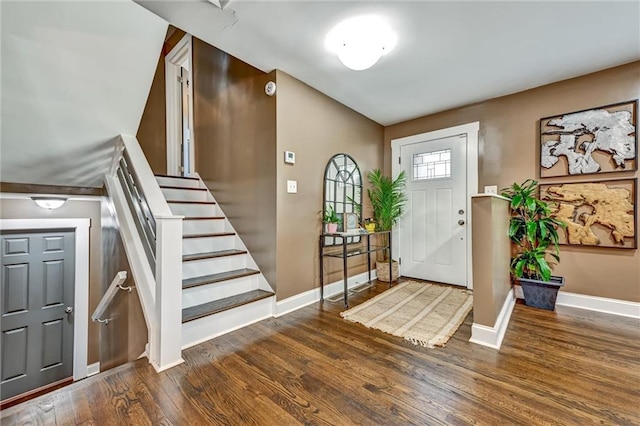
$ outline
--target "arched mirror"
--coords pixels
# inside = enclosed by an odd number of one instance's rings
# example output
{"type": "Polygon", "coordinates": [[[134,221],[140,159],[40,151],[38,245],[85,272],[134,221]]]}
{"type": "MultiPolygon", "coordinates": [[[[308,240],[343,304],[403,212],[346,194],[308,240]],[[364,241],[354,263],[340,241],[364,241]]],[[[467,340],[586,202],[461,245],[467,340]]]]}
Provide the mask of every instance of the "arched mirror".
{"type": "MultiPolygon", "coordinates": [[[[332,208],[340,218],[343,218],[342,222],[339,226],[339,231],[347,231],[351,229],[353,224],[344,224],[344,218],[350,218],[344,214],[348,213],[357,215],[357,220],[358,224],[362,223],[362,179],[359,167],[353,158],[347,154],[342,153],[332,156],[325,169],[324,188],[323,207],[324,211],[332,208]]],[[[333,245],[337,243],[341,243],[340,239],[336,242],[334,238],[328,237],[325,240],[325,245],[333,245]]],[[[360,242],[360,236],[348,237],[347,243],[360,242]]]]}

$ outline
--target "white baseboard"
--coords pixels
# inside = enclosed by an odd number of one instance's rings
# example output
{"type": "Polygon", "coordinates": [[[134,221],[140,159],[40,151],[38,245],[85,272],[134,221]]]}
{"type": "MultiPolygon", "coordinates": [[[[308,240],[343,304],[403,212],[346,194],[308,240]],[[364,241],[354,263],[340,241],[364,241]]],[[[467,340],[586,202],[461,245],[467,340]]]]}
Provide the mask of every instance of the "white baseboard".
{"type": "MultiPolygon", "coordinates": [[[[276,302],[274,317],[278,317],[290,313],[296,310],[314,303],[320,301],[320,288],[313,289],[276,302]]],[[[344,287],[343,279],[324,286],[324,297],[327,298],[343,292],[344,287]]],[[[365,272],[348,278],[347,285],[349,289],[362,285],[368,281],[368,273],[365,272]]],[[[377,274],[375,270],[371,270],[372,281],[377,278],[377,274]]]]}
{"type": "Polygon", "coordinates": [[[496,349],[500,349],[511,315],[515,305],[515,299],[513,288],[507,295],[495,324],[492,328],[484,325],[474,323],[472,326],[472,334],[469,340],[470,342],[496,349]]]}
{"type": "Polygon", "coordinates": [[[87,377],[93,376],[94,375],[100,373],[100,362],[96,362],[87,366],[87,377]]]}
{"type": "MultiPolygon", "coordinates": [[[[640,303],[616,299],[593,296],[567,292],[559,291],[556,304],[562,306],[566,306],[615,315],[640,319],[640,303]]],[[[518,298],[523,299],[522,287],[515,285],[515,293],[518,298]]]]}

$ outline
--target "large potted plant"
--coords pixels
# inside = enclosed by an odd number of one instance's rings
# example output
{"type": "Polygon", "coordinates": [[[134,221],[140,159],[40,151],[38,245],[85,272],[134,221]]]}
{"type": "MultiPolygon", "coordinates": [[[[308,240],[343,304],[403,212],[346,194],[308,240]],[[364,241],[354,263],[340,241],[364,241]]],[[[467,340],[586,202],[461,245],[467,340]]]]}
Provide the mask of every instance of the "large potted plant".
{"type": "MultiPolygon", "coordinates": [[[[395,180],[383,175],[381,169],[375,169],[367,174],[370,187],[367,191],[371,203],[373,214],[373,220],[376,225],[376,230],[381,231],[390,231],[397,222],[404,212],[404,207],[407,200],[407,197],[404,191],[406,186],[406,177],[404,171],[400,173],[395,180]]],[[[382,281],[397,280],[399,273],[397,262],[393,260],[392,267],[393,271],[389,271],[389,250],[384,250],[379,253],[376,264],[377,278],[382,281]]],[[[380,236],[383,238],[383,244],[388,246],[388,234],[380,236]]]]}
{"type": "Polygon", "coordinates": [[[515,183],[501,191],[503,196],[510,198],[511,215],[509,230],[509,236],[516,248],[516,253],[511,262],[511,272],[516,280],[518,280],[523,290],[526,305],[554,311],[558,291],[564,284],[564,277],[551,276],[553,263],[549,258],[559,262],[558,227],[566,227],[565,223],[554,218],[548,203],[536,198],[537,181],[528,179],[521,184],[515,183]]]}

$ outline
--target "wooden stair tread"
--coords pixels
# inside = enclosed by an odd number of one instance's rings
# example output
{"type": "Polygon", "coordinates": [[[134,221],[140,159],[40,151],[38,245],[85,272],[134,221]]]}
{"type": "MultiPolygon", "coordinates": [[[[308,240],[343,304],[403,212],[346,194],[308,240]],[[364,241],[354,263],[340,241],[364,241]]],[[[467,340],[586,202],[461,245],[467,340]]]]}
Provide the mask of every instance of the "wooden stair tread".
{"type": "Polygon", "coordinates": [[[196,177],[182,176],[178,176],[162,174],[155,174],[154,176],[158,177],[167,178],[185,179],[188,180],[198,180],[200,179],[196,177]]]}
{"type": "Polygon", "coordinates": [[[183,221],[184,220],[222,220],[226,218],[223,216],[204,216],[200,217],[195,216],[191,217],[184,217],[183,221]]]}
{"type": "Polygon", "coordinates": [[[248,292],[232,296],[200,305],[193,306],[182,310],[182,321],[183,323],[201,318],[221,312],[269,297],[273,296],[274,293],[262,290],[253,290],[248,292]]]}
{"type": "Polygon", "coordinates": [[[215,283],[229,280],[253,275],[261,273],[257,270],[245,268],[236,270],[202,276],[185,279],[182,280],[182,289],[190,288],[202,285],[215,283]]]}
{"type": "Polygon", "coordinates": [[[206,204],[215,205],[216,203],[217,202],[209,201],[204,201],[176,200],[168,200],[165,202],[173,204],[206,204]]]}
{"type": "Polygon", "coordinates": [[[159,184],[160,188],[167,189],[190,190],[188,191],[208,191],[208,189],[207,188],[185,187],[176,186],[164,185],[160,185],[159,184]]]}
{"type": "Polygon", "coordinates": [[[220,233],[216,233],[196,234],[191,234],[183,235],[183,238],[200,238],[215,237],[232,236],[236,234],[233,232],[218,232],[220,233]]]}
{"type": "Polygon", "coordinates": [[[232,249],[229,250],[225,250],[210,252],[198,253],[186,255],[183,256],[183,262],[197,260],[201,260],[206,259],[245,254],[248,252],[244,250],[232,249]]]}

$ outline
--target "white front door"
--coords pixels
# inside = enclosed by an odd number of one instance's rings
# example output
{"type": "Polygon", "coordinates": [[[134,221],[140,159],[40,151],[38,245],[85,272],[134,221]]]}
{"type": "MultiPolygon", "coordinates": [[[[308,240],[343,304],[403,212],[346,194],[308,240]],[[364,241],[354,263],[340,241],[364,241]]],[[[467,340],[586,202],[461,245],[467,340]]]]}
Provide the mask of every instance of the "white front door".
{"type": "Polygon", "coordinates": [[[399,255],[401,263],[401,272],[403,276],[463,286],[467,286],[467,250],[466,231],[467,167],[466,163],[467,135],[463,134],[438,139],[426,140],[400,146],[400,169],[404,171],[407,177],[407,208],[399,223],[399,255]]]}

